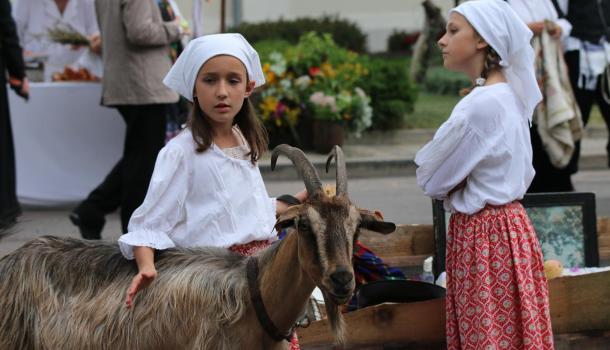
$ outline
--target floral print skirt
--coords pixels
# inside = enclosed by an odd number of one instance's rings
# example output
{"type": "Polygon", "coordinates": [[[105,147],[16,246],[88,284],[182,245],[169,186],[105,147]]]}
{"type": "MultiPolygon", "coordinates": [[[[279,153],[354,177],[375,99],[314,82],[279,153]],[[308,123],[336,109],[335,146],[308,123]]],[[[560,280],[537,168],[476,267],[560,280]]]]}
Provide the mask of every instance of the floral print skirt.
{"type": "MultiPolygon", "coordinates": [[[[241,245],[234,245],[228,248],[232,251],[241,255],[248,256],[254,255],[271,244],[269,241],[254,241],[241,245]]],[[[295,331],[292,337],[290,343],[289,350],[299,350],[300,348],[297,336],[295,331]]]]}
{"type": "Polygon", "coordinates": [[[447,290],[446,299],[446,319],[447,348],[451,350],[464,349],[553,349],[553,338],[549,310],[547,282],[544,273],[542,252],[533,227],[522,205],[517,201],[501,206],[488,206],[473,215],[457,213],[451,216],[448,231],[446,253],[447,290]]]}

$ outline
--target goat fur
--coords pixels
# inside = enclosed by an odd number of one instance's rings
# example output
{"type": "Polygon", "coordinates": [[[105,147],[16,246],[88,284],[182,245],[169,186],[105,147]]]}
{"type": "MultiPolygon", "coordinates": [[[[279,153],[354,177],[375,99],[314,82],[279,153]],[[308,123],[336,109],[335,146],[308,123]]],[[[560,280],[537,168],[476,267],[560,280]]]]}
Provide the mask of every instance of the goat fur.
{"type": "Polygon", "coordinates": [[[244,317],[249,302],[245,271],[245,257],[220,248],[174,249],[158,252],[155,263],[159,274],[153,285],[138,293],[133,310],[126,309],[124,304],[126,288],[137,271],[136,263],[124,259],[116,243],[90,242],[75,239],[44,236],[28,243],[0,260],[0,296],[0,349],[242,349],[235,325],[244,317]]]}

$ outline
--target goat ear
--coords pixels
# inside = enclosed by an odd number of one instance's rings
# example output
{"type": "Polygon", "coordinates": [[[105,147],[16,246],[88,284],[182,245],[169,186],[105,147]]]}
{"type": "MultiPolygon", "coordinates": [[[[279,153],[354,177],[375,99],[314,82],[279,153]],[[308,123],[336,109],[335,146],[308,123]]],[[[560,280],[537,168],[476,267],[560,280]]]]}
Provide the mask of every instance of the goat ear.
{"type": "Polygon", "coordinates": [[[278,218],[276,222],[275,227],[277,231],[287,227],[294,226],[295,218],[299,216],[303,205],[295,205],[290,207],[282,214],[278,218]]]}
{"type": "Polygon", "coordinates": [[[364,209],[360,209],[361,220],[360,227],[361,228],[383,234],[388,234],[393,232],[396,230],[396,226],[394,223],[383,221],[383,217],[380,212],[373,212],[364,209]]]}

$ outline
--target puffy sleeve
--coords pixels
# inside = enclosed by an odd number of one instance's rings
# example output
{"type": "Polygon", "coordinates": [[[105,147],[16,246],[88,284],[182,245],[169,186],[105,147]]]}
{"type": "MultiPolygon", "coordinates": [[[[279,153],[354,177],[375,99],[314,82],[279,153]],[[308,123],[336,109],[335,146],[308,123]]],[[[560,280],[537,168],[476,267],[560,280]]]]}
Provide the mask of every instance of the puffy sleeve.
{"type": "Polygon", "coordinates": [[[186,160],[184,150],[178,147],[166,147],[159,152],[147,194],[143,203],[132,215],[128,225],[128,233],[119,237],[119,245],[122,253],[128,259],[134,259],[133,246],[146,246],[159,250],[171,248],[176,246],[171,236],[174,227],[185,219],[185,202],[191,178],[189,164],[186,160]]]}
{"type": "Polygon", "coordinates": [[[476,114],[465,117],[461,116],[449,120],[439,128],[432,141],[425,145],[416,155],[415,162],[418,166],[416,173],[418,186],[422,189],[427,196],[436,199],[445,199],[450,191],[468,177],[475,167],[493,151],[493,145],[497,137],[493,134],[498,134],[495,122],[494,111],[488,106],[482,110],[471,109],[476,114]],[[476,125],[481,122],[485,125],[476,125]]]}

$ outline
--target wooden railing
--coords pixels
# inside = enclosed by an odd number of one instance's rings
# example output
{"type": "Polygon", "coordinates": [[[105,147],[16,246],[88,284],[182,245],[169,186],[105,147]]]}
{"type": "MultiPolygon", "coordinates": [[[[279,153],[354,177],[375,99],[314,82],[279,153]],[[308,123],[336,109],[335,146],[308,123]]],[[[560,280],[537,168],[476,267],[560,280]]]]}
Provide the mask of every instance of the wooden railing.
{"type": "MultiPolygon", "coordinates": [[[[434,254],[434,241],[433,226],[426,224],[412,224],[410,225],[398,225],[394,233],[387,235],[381,235],[371,232],[364,231],[360,237],[360,241],[378,255],[391,266],[406,267],[421,266],[424,258],[434,254]]],[[[602,265],[606,265],[610,264],[610,217],[602,217],[597,219],[597,225],[598,245],[600,261],[602,265]]]]}

